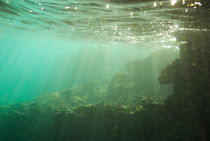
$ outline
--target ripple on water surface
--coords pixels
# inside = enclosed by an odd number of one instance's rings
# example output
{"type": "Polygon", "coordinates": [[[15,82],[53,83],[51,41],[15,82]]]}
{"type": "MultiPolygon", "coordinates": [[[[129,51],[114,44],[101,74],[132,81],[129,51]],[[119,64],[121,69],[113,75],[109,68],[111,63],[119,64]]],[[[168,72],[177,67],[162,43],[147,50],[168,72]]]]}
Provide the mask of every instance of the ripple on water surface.
{"type": "Polygon", "coordinates": [[[99,40],[104,41],[120,41],[134,43],[151,40],[159,42],[171,42],[174,38],[172,33],[181,30],[192,30],[196,29],[203,30],[203,29],[208,30],[209,26],[208,22],[198,25],[198,23],[204,19],[209,21],[209,9],[207,12],[205,17],[200,17],[197,19],[192,18],[192,14],[200,14],[195,12],[203,5],[200,2],[188,3],[184,1],[173,0],[169,1],[140,1],[112,0],[114,1],[99,0],[95,1],[91,0],[64,0],[60,1],[56,0],[0,0],[0,20],[1,22],[0,26],[1,30],[6,29],[10,29],[27,30],[35,32],[49,32],[64,37],[71,38],[89,39],[97,41],[99,40]]]}

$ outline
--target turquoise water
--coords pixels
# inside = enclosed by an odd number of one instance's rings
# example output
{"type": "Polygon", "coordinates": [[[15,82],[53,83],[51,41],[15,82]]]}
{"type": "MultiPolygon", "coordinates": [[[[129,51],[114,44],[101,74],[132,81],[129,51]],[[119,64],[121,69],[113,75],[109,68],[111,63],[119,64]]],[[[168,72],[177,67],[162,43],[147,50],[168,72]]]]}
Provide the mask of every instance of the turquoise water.
{"type": "Polygon", "coordinates": [[[89,81],[104,80],[110,79],[115,73],[125,71],[125,66],[126,62],[136,59],[141,59],[148,55],[154,51],[163,48],[177,48],[176,38],[172,33],[178,30],[182,24],[179,19],[170,20],[173,10],[169,2],[165,2],[157,3],[157,7],[154,7],[154,2],[142,3],[115,3],[107,1],[59,1],[53,0],[47,1],[26,1],[2,0],[0,10],[0,22],[0,42],[1,46],[0,53],[0,65],[1,69],[0,78],[0,99],[1,103],[11,103],[30,99],[42,93],[61,90],[70,87],[75,84],[89,81]],[[160,12],[166,12],[169,14],[158,16],[160,12]],[[167,8],[160,9],[161,4],[167,8]]]}
{"type": "Polygon", "coordinates": [[[125,62],[134,59],[141,58],[153,50],[145,48],[144,52],[135,47],[127,48],[123,43],[99,43],[70,40],[65,40],[61,38],[54,36],[36,33],[15,31],[11,33],[2,33],[1,38],[1,51],[0,55],[1,75],[0,79],[1,97],[1,102],[13,102],[26,100],[42,93],[64,89],[70,87],[74,84],[90,81],[109,79],[117,72],[125,70],[125,62]],[[139,56],[140,53],[143,56],[139,56]]]}
{"type": "Polygon", "coordinates": [[[210,82],[209,70],[210,54],[209,48],[210,28],[210,2],[205,0],[95,0],[0,0],[0,140],[6,141],[117,141],[210,141],[209,132],[210,82]]]}

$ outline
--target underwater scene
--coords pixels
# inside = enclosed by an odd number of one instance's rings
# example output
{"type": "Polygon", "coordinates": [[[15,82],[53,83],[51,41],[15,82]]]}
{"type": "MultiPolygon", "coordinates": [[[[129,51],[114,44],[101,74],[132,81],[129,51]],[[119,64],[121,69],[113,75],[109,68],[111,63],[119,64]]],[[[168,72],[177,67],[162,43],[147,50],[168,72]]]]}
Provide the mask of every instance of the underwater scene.
{"type": "Polygon", "coordinates": [[[210,0],[0,0],[0,141],[210,141],[210,0]]]}

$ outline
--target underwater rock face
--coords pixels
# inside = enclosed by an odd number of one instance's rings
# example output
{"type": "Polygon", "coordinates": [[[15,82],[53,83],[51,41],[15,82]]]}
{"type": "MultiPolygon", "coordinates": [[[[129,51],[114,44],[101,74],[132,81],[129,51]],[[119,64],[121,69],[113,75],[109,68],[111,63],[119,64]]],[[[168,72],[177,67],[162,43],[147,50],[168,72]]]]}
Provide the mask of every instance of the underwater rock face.
{"type": "Polygon", "coordinates": [[[42,94],[33,101],[41,105],[47,105],[56,109],[64,107],[69,107],[71,108],[84,105],[91,104],[95,104],[99,102],[103,102],[113,104],[120,104],[133,106],[142,105],[142,102],[150,96],[156,100],[162,100],[168,95],[172,93],[172,85],[164,85],[159,83],[157,79],[160,73],[161,69],[162,69],[171,62],[178,56],[178,50],[174,49],[162,49],[153,53],[149,56],[141,60],[135,60],[128,62],[126,66],[128,71],[125,73],[117,73],[111,80],[87,82],[82,84],[75,85],[68,89],[61,91],[43,94],[42,94]]]}
{"type": "Polygon", "coordinates": [[[165,103],[165,108],[167,109],[168,115],[171,115],[174,119],[174,129],[180,130],[180,137],[183,141],[187,136],[193,140],[202,140],[206,141],[210,139],[209,137],[210,129],[210,118],[209,120],[210,112],[210,64],[209,66],[210,58],[210,41],[209,43],[210,36],[209,32],[199,32],[190,32],[187,34],[181,34],[181,36],[177,36],[180,41],[185,41],[187,42],[180,47],[180,57],[171,64],[166,67],[161,73],[159,79],[161,83],[174,83],[174,91],[173,95],[169,96],[165,103]],[[181,127],[186,127],[181,130],[178,128],[183,128],[181,127]],[[188,133],[184,135],[183,133],[188,133]]]}
{"type": "MultiPolygon", "coordinates": [[[[210,123],[209,114],[210,116],[210,86],[210,68],[209,64],[210,60],[209,36],[209,32],[191,32],[188,34],[182,34],[178,37],[179,41],[184,41],[188,42],[180,47],[180,57],[165,68],[161,73],[159,79],[161,83],[174,83],[174,91],[172,95],[168,96],[164,103],[157,103],[150,99],[146,99],[138,106],[119,105],[99,103],[98,104],[74,107],[64,104],[66,103],[47,104],[43,102],[35,101],[30,103],[26,103],[0,107],[0,134],[0,140],[11,141],[44,141],[48,140],[55,141],[67,141],[71,140],[82,141],[140,141],[205,141],[209,141],[210,123]]],[[[67,97],[73,91],[79,92],[79,88],[72,89],[60,92],[67,97]]],[[[58,95],[60,93],[55,93],[53,98],[61,100],[58,95]]],[[[80,100],[77,97],[75,101],[80,100]]],[[[120,78],[124,78],[124,74],[120,78]]],[[[47,99],[50,103],[51,99],[47,99]]]]}
{"type": "Polygon", "coordinates": [[[187,43],[182,45],[180,48],[180,55],[179,59],[176,59],[172,64],[167,66],[161,73],[161,75],[159,79],[161,83],[174,83],[175,85],[175,91],[179,89],[184,90],[190,90],[195,92],[201,90],[208,90],[210,85],[209,80],[210,76],[209,71],[210,53],[209,48],[209,44],[208,40],[210,36],[209,37],[209,32],[202,32],[196,33],[190,32],[189,34],[183,35],[181,36],[179,40],[183,40],[187,42],[187,43]]]}
{"type": "MultiPolygon", "coordinates": [[[[121,14],[112,20],[111,10],[105,10],[106,5],[94,3],[85,3],[87,7],[93,5],[97,5],[93,9],[100,9],[89,13],[100,12],[106,14],[103,16],[111,15],[110,17],[104,20],[104,25],[118,22],[125,14],[126,18],[121,21],[125,22],[129,21],[126,29],[133,18],[134,23],[131,22],[131,28],[132,32],[128,32],[130,28],[120,37],[142,37],[140,33],[144,33],[149,37],[148,33],[152,31],[157,31],[165,34],[164,30],[172,32],[166,28],[173,30],[185,30],[177,35],[177,40],[181,42],[179,58],[173,61],[177,56],[169,51],[164,50],[155,53],[143,60],[134,60],[127,63],[127,72],[116,74],[110,82],[99,83],[97,82],[74,86],[67,90],[52,93],[48,93],[30,102],[23,103],[4,106],[0,106],[0,141],[210,141],[210,54],[209,11],[198,10],[193,7],[185,7],[183,4],[183,9],[175,5],[175,9],[171,9],[170,1],[166,1],[170,6],[165,9],[157,9],[151,1],[151,8],[138,6],[133,7],[127,6],[125,12],[122,8],[117,9],[121,14]],[[165,101],[160,103],[156,102],[151,98],[144,98],[148,95],[152,96],[167,96],[168,91],[165,85],[174,85],[170,89],[170,94],[165,101]],[[156,19],[161,14],[165,16],[160,17],[160,22],[156,22],[147,18],[156,19]],[[140,21],[146,21],[143,26],[136,24],[140,21]],[[154,25],[165,25],[164,29],[154,25]],[[149,13],[150,16],[146,15],[142,18],[142,14],[149,13]],[[180,17],[186,20],[177,21],[180,17]],[[166,15],[171,18],[165,18],[166,15]],[[146,34],[143,30],[147,30],[146,34]],[[186,25],[179,24],[180,22],[186,25]]],[[[64,30],[71,29],[77,24],[86,23],[86,18],[80,21],[67,17],[64,19],[58,19],[69,12],[78,13],[75,17],[88,13],[86,10],[82,12],[78,10],[67,7],[63,4],[44,2],[43,5],[51,8],[55,13],[59,11],[59,18],[54,18],[50,13],[42,14],[42,8],[37,13],[34,5],[41,6],[30,0],[16,1],[14,5],[6,3],[11,0],[0,0],[0,13],[7,13],[13,22],[20,20],[21,24],[17,22],[16,28],[23,24],[26,28],[25,30],[32,29],[36,29],[34,25],[39,25],[40,29],[55,29],[50,25],[65,25],[64,30]],[[20,9],[15,6],[19,2],[27,2],[30,6],[21,5],[20,9]],[[21,17],[26,13],[29,20],[21,21],[21,17]],[[36,11],[26,11],[30,7],[36,11]],[[39,14],[44,16],[40,18],[39,14]]],[[[210,4],[210,0],[201,0],[203,5],[201,8],[208,8],[210,4]]],[[[112,0],[116,2],[147,1],[151,0],[112,0]]],[[[115,37],[108,34],[101,36],[96,35],[100,38],[110,37],[110,39],[115,37]]],[[[94,23],[98,23],[102,20],[96,16],[94,23]]],[[[87,32],[88,36],[92,30],[88,25],[89,32],[87,32]]],[[[190,3],[198,0],[185,0],[190,3]]],[[[0,22],[7,21],[4,16],[0,22]]],[[[131,40],[141,42],[140,38],[135,38],[138,40],[131,40]]],[[[144,38],[143,41],[147,42],[149,40],[144,38]]],[[[118,25],[118,29],[123,26],[118,25]]],[[[73,35],[79,31],[77,29],[73,35]]],[[[119,33],[115,35],[119,38],[119,33]]],[[[157,37],[153,38],[148,38],[151,40],[157,37]]]]}
{"type": "Polygon", "coordinates": [[[127,72],[125,73],[120,73],[116,74],[108,85],[107,94],[107,98],[119,103],[120,104],[137,104],[139,99],[140,99],[145,96],[147,97],[151,97],[157,99],[163,98],[172,93],[172,86],[170,85],[163,85],[159,83],[158,78],[162,69],[164,68],[174,60],[178,57],[178,50],[171,48],[173,49],[162,49],[155,52],[150,55],[142,60],[134,60],[130,61],[126,64],[127,72]]]}

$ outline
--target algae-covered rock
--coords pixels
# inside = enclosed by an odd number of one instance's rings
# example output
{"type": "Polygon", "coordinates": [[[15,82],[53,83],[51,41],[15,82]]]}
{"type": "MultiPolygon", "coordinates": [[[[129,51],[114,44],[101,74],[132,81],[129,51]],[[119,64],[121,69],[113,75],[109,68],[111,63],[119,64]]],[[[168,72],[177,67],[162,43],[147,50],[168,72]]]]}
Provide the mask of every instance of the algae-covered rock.
{"type": "Polygon", "coordinates": [[[137,105],[141,103],[141,99],[146,96],[147,97],[151,97],[156,99],[156,100],[166,96],[172,93],[172,86],[170,85],[163,85],[159,83],[158,78],[162,69],[164,68],[174,60],[178,57],[179,51],[175,49],[171,48],[172,49],[162,49],[153,53],[149,56],[145,58],[142,60],[135,60],[128,62],[126,66],[127,70],[127,72],[123,73],[117,73],[112,79],[108,85],[107,90],[107,97],[108,101],[111,100],[117,103],[122,104],[131,104],[137,105]]]}
{"type": "Polygon", "coordinates": [[[165,112],[167,121],[172,125],[169,125],[175,129],[172,131],[173,135],[177,133],[177,137],[179,140],[183,140],[186,138],[190,138],[187,140],[204,140],[206,141],[210,139],[209,135],[210,131],[210,122],[209,118],[210,112],[209,108],[210,108],[210,60],[210,32],[195,32],[191,31],[191,32],[183,34],[178,34],[177,37],[179,41],[185,41],[185,44],[181,45],[180,50],[180,57],[162,71],[159,79],[161,83],[174,83],[174,90],[173,95],[169,96],[165,102],[165,112]],[[173,119],[174,124],[171,124],[173,119]]]}
{"type": "Polygon", "coordinates": [[[164,51],[157,52],[144,60],[131,61],[128,65],[128,72],[116,74],[109,83],[90,83],[83,85],[78,85],[63,91],[45,94],[30,102],[10,105],[0,107],[0,140],[5,141],[44,141],[48,140],[53,141],[67,141],[71,140],[80,141],[156,141],[210,141],[210,123],[210,71],[210,46],[210,32],[189,32],[189,34],[177,34],[177,40],[185,43],[180,46],[180,56],[175,60],[171,59],[171,64],[168,65],[160,61],[167,59],[163,57],[159,61],[155,56],[162,57],[162,53],[168,53],[164,51]],[[143,96],[140,90],[143,86],[145,92],[149,92],[149,88],[153,89],[151,74],[153,77],[160,74],[159,81],[164,84],[173,84],[173,93],[162,103],[158,103],[151,98],[143,96]],[[158,66],[166,67],[161,72],[160,68],[154,71],[150,71],[153,67],[157,68],[158,66]],[[153,59],[159,65],[153,66],[153,59]],[[145,85],[141,79],[149,81],[145,85]],[[98,102],[104,99],[104,102],[98,102]]]}

